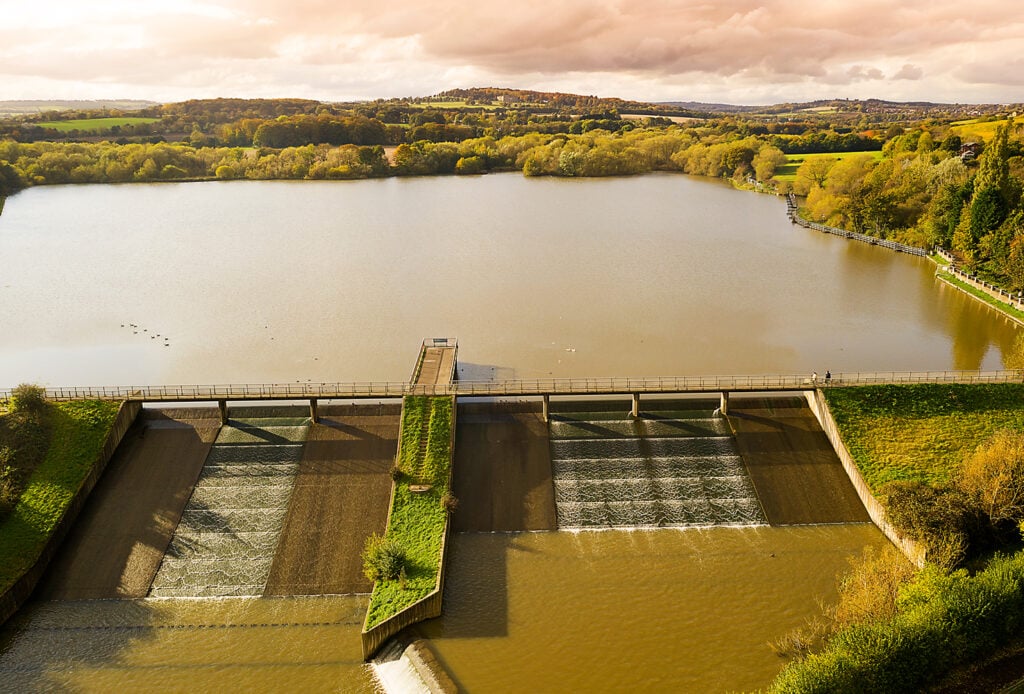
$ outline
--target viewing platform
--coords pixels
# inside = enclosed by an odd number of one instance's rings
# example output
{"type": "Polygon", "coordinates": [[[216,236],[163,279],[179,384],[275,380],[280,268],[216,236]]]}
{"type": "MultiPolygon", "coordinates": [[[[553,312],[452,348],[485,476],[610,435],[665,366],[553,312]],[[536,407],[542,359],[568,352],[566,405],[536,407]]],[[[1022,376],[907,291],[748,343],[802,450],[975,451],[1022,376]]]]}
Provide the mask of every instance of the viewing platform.
{"type": "Polygon", "coordinates": [[[457,342],[456,338],[428,338],[423,341],[413,374],[410,382],[414,386],[432,387],[451,384],[456,378],[457,342]]]}

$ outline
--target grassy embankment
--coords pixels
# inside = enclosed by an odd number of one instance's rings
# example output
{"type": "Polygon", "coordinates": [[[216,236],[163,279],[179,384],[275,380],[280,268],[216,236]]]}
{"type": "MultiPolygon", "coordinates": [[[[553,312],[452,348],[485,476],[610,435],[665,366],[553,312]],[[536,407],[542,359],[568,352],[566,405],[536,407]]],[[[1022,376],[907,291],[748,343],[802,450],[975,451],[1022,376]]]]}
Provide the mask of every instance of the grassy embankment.
{"type": "Polygon", "coordinates": [[[449,497],[451,463],[452,397],[409,396],[404,399],[397,466],[390,516],[385,538],[396,541],[404,551],[406,570],[404,578],[376,581],[368,610],[365,628],[369,629],[425,597],[435,589],[441,565],[441,550],[444,539],[447,516],[446,503],[449,497]],[[424,491],[414,491],[410,488],[430,487],[424,491]]]}
{"type": "Polygon", "coordinates": [[[847,447],[873,493],[877,495],[884,484],[894,481],[915,481],[927,484],[943,484],[948,482],[966,455],[999,430],[1007,428],[1024,430],[1024,384],[915,384],[900,386],[835,387],[824,390],[824,394],[847,447]]]}
{"type": "MultiPolygon", "coordinates": [[[[931,564],[898,589],[889,614],[868,616],[833,633],[822,650],[789,664],[771,686],[770,692],[918,691],[939,681],[954,668],[989,659],[1006,646],[1010,655],[1020,651],[1020,635],[1024,629],[1024,552],[995,558],[972,574],[965,569],[950,572],[931,564]]],[[[845,443],[874,493],[889,481],[916,481],[931,485],[945,485],[955,476],[963,458],[1000,429],[1024,430],[1024,384],[922,384],[829,389],[824,393],[845,443]]]]}
{"type": "Polygon", "coordinates": [[[107,131],[116,126],[147,124],[158,122],[160,118],[136,117],[111,117],[107,118],[81,119],[72,120],[42,122],[35,124],[41,127],[54,129],[60,132],[68,132],[74,130],[82,131],[99,132],[107,131]]]}
{"type": "MultiPolygon", "coordinates": [[[[942,280],[958,288],[998,310],[1019,320],[1024,321],[1024,312],[1009,304],[1000,300],[981,290],[963,281],[954,275],[943,270],[939,269],[936,274],[942,280]]],[[[944,266],[949,263],[943,263],[944,266]]]]}
{"type": "Polygon", "coordinates": [[[845,152],[802,154],[786,154],[787,163],[777,170],[774,177],[778,182],[795,182],[797,169],[807,160],[816,159],[825,159],[837,161],[857,156],[868,155],[877,160],[881,160],[883,153],[879,151],[871,151],[867,152],[845,152]]]}
{"type": "Polygon", "coordinates": [[[17,413],[6,413],[1,417],[8,455],[8,475],[25,476],[18,487],[23,488],[6,518],[0,521],[0,592],[5,591],[33,565],[103,447],[119,408],[116,402],[79,401],[57,404],[43,404],[37,422],[12,424],[17,413]]]}

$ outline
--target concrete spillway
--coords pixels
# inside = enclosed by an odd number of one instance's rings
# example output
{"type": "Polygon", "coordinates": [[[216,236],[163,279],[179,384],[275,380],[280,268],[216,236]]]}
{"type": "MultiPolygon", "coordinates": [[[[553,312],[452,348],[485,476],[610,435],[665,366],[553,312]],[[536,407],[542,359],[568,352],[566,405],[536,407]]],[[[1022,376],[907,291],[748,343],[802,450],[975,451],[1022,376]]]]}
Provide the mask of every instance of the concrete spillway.
{"type": "Polygon", "coordinates": [[[286,514],[308,427],[303,419],[276,418],[272,419],[234,420],[222,429],[212,449],[151,587],[150,595],[155,597],[255,596],[263,594],[286,514]]]}
{"type": "Polygon", "coordinates": [[[601,419],[592,414],[563,414],[550,423],[552,469],[559,528],[591,528],[672,527],[763,524],[767,521],[725,420],[699,411],[688,411],[676,417],[666,413],[654,419],[601,419]]]}

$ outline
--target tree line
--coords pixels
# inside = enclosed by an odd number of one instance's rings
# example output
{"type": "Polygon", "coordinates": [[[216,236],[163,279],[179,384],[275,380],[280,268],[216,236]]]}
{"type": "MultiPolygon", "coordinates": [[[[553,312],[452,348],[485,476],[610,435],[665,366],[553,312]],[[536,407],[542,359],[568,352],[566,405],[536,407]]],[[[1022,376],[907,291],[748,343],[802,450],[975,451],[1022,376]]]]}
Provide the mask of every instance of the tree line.
{"type": "Polygon", "coordinates": [[[960,137],[950,134],[939,143],[925,127],[898,135],[886,143],[881,160],[865,155],[832,160],[826,158],[808,159],[798,168],[794,191],[805,196],[804,216],[825,224],[925,248],[938,246],[956,253],[964,266],[1013,291],[1024,290],[1024,211],[1021,193],[1024,188],[1024,148],[1019,137],[1019,129],[1010,122],[1000,127],[988,145],[963,148],[960,137]]]}

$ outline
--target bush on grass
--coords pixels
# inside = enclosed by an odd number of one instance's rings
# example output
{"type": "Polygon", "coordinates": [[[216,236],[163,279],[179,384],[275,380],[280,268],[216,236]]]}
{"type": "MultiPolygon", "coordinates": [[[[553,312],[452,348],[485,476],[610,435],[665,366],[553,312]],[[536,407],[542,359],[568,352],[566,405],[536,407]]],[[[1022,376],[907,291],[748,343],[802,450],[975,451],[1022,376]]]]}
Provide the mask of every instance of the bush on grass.
{"type": "Polygon", "coordinates": [[[374,532],[367,540],[362,554],[364,573],[372,581],[387,580],[396,580],[405,574],[407,561],[406,552],[398,541],[392,538],[381,537],[374,532]]]}

